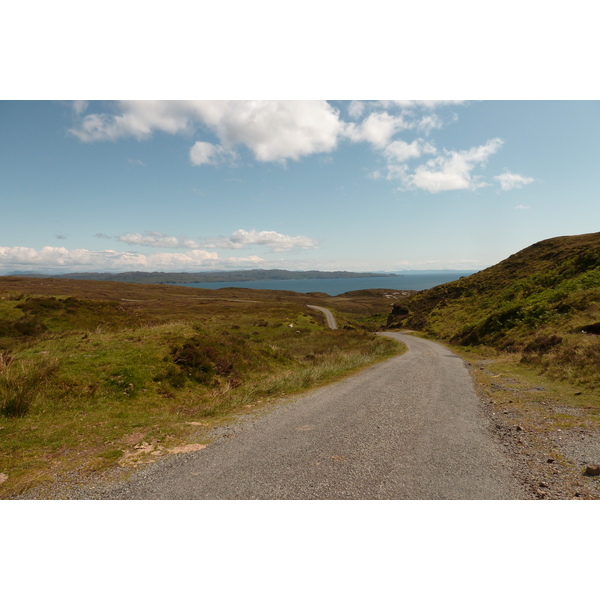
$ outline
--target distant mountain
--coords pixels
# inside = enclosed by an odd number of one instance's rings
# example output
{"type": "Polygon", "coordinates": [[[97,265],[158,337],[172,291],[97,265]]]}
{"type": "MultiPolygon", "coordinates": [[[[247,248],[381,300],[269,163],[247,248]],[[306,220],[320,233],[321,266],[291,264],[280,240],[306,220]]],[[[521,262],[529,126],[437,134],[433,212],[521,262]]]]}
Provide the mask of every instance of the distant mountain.
{"type": "Polygon", "coordinates": [[[383,277],[395,275],[368,272],[362,273],[343,271],[328,272],[324,271],[292,271],[276,269],[270,270],[255,270],[216,272],[178,273],[152,272],[98,273],[72,273],[57,275],[36,275],[41,277],[69,279],[104,281],[112,281],[130,283],[157,284],[207,283],[216,282],[236,282],[282,280],[319,279],[335,279],[358,278],[383,277]]]}

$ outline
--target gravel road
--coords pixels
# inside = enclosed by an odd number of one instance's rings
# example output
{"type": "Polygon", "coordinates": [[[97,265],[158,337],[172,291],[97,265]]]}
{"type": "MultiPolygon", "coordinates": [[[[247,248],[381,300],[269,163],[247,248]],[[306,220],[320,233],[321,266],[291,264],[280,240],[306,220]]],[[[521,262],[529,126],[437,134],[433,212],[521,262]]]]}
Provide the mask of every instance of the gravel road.
{"type": "Polygon", "coordinates": [[[404,354],[368,368],[343,381],[302,395],[258,416],[243,419],[232,426],[221,428],[216,439],[203,450],[166,459],[140,470],[129,481],[86,496],[109,499],[513,499],[526,497],[511,471],[511,463],[493,437],[463,360],[441,345],[401,333],[384,333],[407,344],[409,350],[404,354]]]}
{"type": "Polygon", "coordinates": [[[335,319],[333,315],[330,310],[323,307],[312,305],[307,305],[307,307],[323,312],[325,314],[328,326],[330,328],[333,330],[337,330],[337,324],[335,319]]]}

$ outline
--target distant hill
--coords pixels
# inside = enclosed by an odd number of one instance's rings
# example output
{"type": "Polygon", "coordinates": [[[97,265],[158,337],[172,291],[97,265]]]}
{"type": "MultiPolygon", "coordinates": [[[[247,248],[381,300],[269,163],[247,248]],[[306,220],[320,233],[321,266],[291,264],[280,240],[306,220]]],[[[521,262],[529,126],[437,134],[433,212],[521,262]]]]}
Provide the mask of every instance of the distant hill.
{"type": "Polygon", "coordinates": [[[342,271],[325,272],[321,271],[292,271],[276,269],[270,270],[251,270],[215,272],[179,273],[151,272],[97,273],[73,273],[57,275],[27,275],[31,277],[40,277],[103,281],[111,281],[129,283],[162,284],[229,282],[312,279],[364,278],[394,276],[390,274],[373,273],[369,272],[361,273],[342,271]]]}
{"type": "Polygon", "coordinates": [[[571,377],[600,385],[600,273],[600,232],[583,235],[559,237],[541,241],[513,255],[496,265],[465,278],[414,294],[404,303],[395,305],[388,321],[388,327],[422,330],[451,343],[468,346],[486,345],[500,350],[523,353],[524,361],[539,362],[549,373],[561,366],[566,374],[571,369],[571,377]]]}

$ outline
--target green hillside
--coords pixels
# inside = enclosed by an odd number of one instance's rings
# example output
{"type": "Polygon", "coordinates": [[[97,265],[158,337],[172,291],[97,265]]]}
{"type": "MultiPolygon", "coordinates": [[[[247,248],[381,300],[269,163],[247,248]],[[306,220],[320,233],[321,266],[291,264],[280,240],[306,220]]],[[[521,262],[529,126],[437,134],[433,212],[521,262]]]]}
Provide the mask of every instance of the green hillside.
{"type": "Polygon", "coordinates": [[[505,352],[520,353],[522,362],[538,365],[548,375],[592,387],[600,386],[600,232],[583,235],[552,238],[539,242],[513,255],[496,265],[468,277],[415,294],[404,303],[395,305],[388,321],[388,327],[420,330],[442,340],[461,346],[486,346],[505,352]]]}

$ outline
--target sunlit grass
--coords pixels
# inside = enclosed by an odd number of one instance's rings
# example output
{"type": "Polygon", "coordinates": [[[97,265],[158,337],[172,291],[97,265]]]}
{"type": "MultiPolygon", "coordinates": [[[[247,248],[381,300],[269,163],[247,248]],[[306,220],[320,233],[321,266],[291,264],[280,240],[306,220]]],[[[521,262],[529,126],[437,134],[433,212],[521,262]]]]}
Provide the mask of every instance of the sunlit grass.
{"type": "MultiPolygon", "coordinates": [[[[237,290],[206,300],[205,291],[185,290],[163,286],[132,286],[97,287],[109,297],[101,301],[88,297],[85,302],[73,300],[67,293],[53,297],[27,296],[0,300],[0,312],[10,326],[26,315],[35,326],[22,336],[8,326],[0,345],[0,407],[0,471],[9,477],[0,487],[0,496],[7,497],[73,468],[83,473],[100,472],[120,463],[141,443],[162,449],[158,453],[210,430],[211,425],[251,408],[324,384],[399,352],[402,347],[393,341],[356,328],[359,320],[338,311],[344,322],[355,328],[331,332],[319,315],[306,309],[302,295],[271,295],[237,290]],[[138,293],[137,302],[115,302],[110,296],[135,297],[138,293]],[[192,431],[189,422],[203,423],[192,431]]],[[[92,286],[86,284],[87,295],[92,296],[92,286]]],[[[357,313],[367,313],[365,304],[357,313]]]]}

